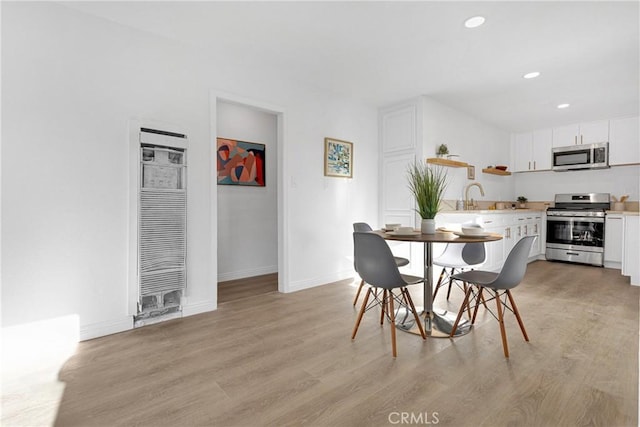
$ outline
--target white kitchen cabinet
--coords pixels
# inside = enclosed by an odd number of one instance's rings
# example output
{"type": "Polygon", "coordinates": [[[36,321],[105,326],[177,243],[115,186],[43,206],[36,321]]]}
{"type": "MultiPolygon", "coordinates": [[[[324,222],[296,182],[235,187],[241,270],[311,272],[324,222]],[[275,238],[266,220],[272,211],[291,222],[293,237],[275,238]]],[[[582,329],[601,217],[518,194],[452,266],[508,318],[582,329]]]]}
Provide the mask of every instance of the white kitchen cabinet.
{"type": "Polygon", "coordinates": [[[539,212],[510,212],[494,213],[466,211],[441,213],[436,218],[438,226],[454,228],[467,221],[481,221],[487,232],[496,233],[503,236],[503,240],[485,243],[486,259],[481,269],[491,271],[500,271],[510,251],[521,238],[528,235],[538,235],[530,253],[530,259],[536,259],[543,251],[542,240],[542,220],[543,214],[539,212]]]}
{"type": "Polygon", "coordinates": [[[599,120],[601,121],[588,122],[564,126],[553,128],[552,137],[552,146],[557,147],[604,142],[609,142],[609,120],[599,120]]]}
{"type": "Polygon", "coordinates": [[[514,172],[524,172],[544,170],[551,170],[552,129],[543,129],[532,132],[515,134],[512,139],[512,150],[513,156],[512,163],[514,166],[514,172]]]}
{"type": "Polygon", "coordinates": [[[537,171],[540,170],[551,170],[552,166],[552,129],[541,129],[533,132],[532,152],[533,170],[537,171]]]}
{"type": "Polygon", "coordinates": [[[537,237],[533,243],[530,252],[529,257],[531,258],[536,257],[541,254],[541,242],[542,214],[527,214],[524,226],[523,236],[535,236],[537,237]]]}
{"type": "Polygon", "coordinates": [[[615,165],[640,163],[640,117],[635,117],[619,118],[610,120],[609,149],[609,161],[610,165],[615,165]]]}
{"type": "Polygon", "coordinates": [[[621,268],[623,248],[623,215],[612,214],[608,214],[605,219],[605,236],[604,259],[604,266],[610,268],[621,268]]]}
{"type": "Polygon", "coordinates": [[[638,260],[640,259],[640,245],[638,237],[640,236],[640,217],[637,215],[624,215],[623,224],[623,246],[622,269],[622,274],[626,276],[630,276],[630,281],[631,285],[640,286],[640,264],[638,260]]]}
{"type": "Polygon", "coordinates": [[[533,141],[533,133],[520,133],[514,135],[512,139],[512,148],[513,158],[512,163],[514,172],[526,172],[531,170],[531,149],[533,141]]]}

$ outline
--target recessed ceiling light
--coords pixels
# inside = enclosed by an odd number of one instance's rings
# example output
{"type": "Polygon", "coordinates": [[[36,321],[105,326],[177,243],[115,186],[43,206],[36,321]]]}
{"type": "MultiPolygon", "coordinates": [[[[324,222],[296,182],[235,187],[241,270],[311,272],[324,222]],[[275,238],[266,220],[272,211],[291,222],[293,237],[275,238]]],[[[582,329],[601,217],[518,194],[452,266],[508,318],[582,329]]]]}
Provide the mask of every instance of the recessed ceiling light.
{"type": "Polygon", "coordinates": [[[564,109],[569,107],[571,105],[567,103],[565,103],[557,105],[557,108],[560,109],[564,109]]]}
{"type": "Polygon", "coordinates": [[[464,24],[466,28],[475,28],[480,26],[485,23],[485,18],[481,16],[475,16],[466,20],[464,24]]]}
{"type": "Polygon", "coordinates": [[[540,76],[540,72],[536,72],[538,71],[534,72],[531,72],[524,75],[523,74],[523,78],[528,79],[536,78],[536,77],[540,76]]]}

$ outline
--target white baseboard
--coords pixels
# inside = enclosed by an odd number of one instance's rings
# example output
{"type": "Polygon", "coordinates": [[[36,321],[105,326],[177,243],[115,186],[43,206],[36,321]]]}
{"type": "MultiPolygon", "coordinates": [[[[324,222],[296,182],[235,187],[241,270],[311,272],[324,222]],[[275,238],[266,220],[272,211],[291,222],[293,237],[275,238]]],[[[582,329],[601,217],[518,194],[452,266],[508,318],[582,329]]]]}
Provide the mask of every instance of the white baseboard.
{"type": "Polygon", "coordinates": [[[268,274],[276,273],[278,270],[278,265],[271,265],[273,266],[268,266],[256,268],[242,270],[230,272],[222,273],[218,273],[218,281],[221,282],[240,279],[250,277],[258,276],[268,274]]]}
{"type": "Polygon", "coordinates": [[[117,319],[106,321],[80,326],[79,337],[80,341],[83,341],[133,329],[133,316],[127,316],[120,319],[117,319]]]}
{"type": "Polygon", "coordinates": [[[357,276],[354,270],[352,269],[338,272],[328,275],[320,276],[309,279],[298,281],[293,281],[289,283],[288,289],[285,290],[286,293],[298,291],[343,280],[353,278],[357,276]]]}
{"type": "Polygon", "coordinates": [[[190,316],[202,313],[207,312],[213,311],[217,309],[217,305],[215,301],[200,301],[202,302],[197,302],[183,305],[182,309],[182,313],[183,317],[190,316]]]}

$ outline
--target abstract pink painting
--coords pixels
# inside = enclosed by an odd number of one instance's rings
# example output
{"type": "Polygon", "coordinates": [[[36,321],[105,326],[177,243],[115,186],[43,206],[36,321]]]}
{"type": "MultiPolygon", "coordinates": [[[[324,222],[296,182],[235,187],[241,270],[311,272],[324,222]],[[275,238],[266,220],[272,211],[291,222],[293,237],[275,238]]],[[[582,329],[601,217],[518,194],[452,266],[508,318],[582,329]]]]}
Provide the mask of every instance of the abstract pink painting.
{"type": "Polygon", "coordinates": [[[265,173],[265,144],[255,143],[223,138],[217,138],[217,149],[216,153],[217,161],[217,184],[222,185],[266,186],[265,173]]]}

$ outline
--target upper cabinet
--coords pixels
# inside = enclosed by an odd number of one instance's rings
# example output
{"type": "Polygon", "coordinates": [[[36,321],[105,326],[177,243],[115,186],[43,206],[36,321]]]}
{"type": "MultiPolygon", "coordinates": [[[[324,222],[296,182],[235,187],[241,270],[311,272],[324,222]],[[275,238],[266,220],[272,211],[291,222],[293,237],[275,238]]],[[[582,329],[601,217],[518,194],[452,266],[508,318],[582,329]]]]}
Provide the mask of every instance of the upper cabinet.
{"type": "Polygon", "coordinates": [[[640,117],[629,117],[610,120],[609,157],[609,165],[634,164],[640,163],[640,117]]]}
{"type": "Polygon", "coordinates": [[[640,117],[631,117],[582,123],[558,127],[552,129],[543,129],[525,133],[512,134],[511,141],[513,172],[526,172],[552,169],[552,148],[594,143],[609,142],[609,166],[636,164],[640,164],[640,117]]]}
{"type": "Polygon", "coordinates": [[[601,121],[588,122],[553,128],[552,147],[560,147],[574,145],[597,143],[609,141],[609,120],[599,120],[601,121]]]}
{"type": "Polygon", "coordinates": [[[512,163],[514,166],[514,172],[522,172],[546,170],[551,170],[551,164],[552,134],[552,129],[543,129],[530,132],[517,134],[513,135],[512,142],[512,150],[513,156],[512,163]]]}

